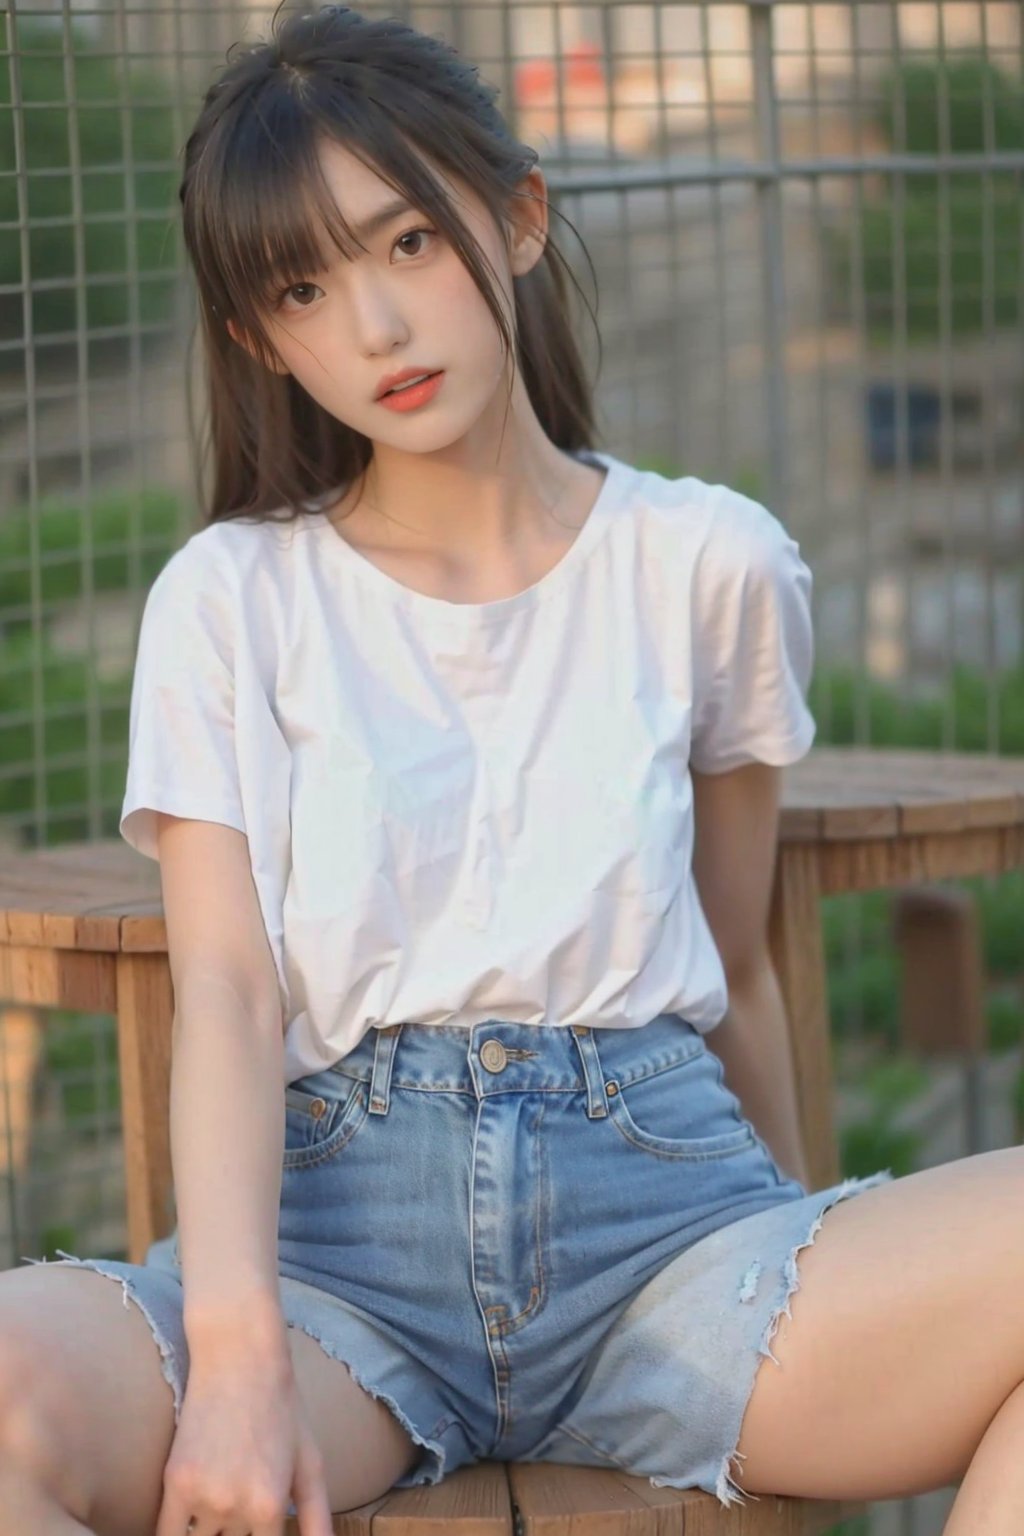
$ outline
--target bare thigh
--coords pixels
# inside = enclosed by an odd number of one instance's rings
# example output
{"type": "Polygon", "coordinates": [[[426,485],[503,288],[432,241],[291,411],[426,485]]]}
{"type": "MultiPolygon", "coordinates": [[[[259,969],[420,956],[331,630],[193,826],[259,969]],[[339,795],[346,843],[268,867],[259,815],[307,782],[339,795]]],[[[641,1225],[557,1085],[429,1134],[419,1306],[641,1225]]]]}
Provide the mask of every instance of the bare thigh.
{"type": "Polygon", "coordinates": [[[831,1208],[811,1245],[796,1256],[800,1285],[770,1344],[778,1363],[762,1358],[738,1442],[743,1458],[729,1468],[734,1480],[749,1492],[872,1500],[904,1497],[959,1483],[990,1420],[1024,1377],[1024,1234],[1020,1215],[1024,1198],[1024,1146],[970,1156],[876,1186],[831,1208]]]}
{"type": "MultiPolygon", "coordinates": [[[[39,1265],[0,1272],[0,1457],[6,1458],[2,1475],[16,1474],[19,1458],[11,1447],[42,1447],[28,1458],[71,1514],[103,1536],[147,1536],[154,1530],[162,1498],[162,1477],[174,1436],[173,1393],[161,1370],[158,1347],[143,1312],[132,1302],[125,1308],[121,1282],[72,1265],[39,1265]]],[[[323,1455],[328,1496],[333,1511],[353,1508],[385,1492],[415,1459],[418,1448],[387,1407],[357,1385],[344,1364],[330,1358],[310,1336],[290,1327],[288,1337],[297,1380],[323,1455]]]]}

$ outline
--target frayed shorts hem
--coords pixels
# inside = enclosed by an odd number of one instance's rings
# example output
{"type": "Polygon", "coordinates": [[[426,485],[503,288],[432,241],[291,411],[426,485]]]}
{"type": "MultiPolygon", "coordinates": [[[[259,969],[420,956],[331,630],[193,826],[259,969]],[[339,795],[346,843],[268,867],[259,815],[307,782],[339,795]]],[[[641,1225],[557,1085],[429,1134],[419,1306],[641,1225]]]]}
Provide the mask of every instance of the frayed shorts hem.
{"type": "MultiPolygon", "coordinates": [[[[134,1301],[146,1319],[159,1352],[162,1375],[172,1391],[175,1426],[179,1424],[188,1368],[188,1349],[181,1318],[181,1288],[176,1265],[171,1271],[157,1264],[136,1265],[127,1261],[80,1258],[57,1248],[58,1259],[24,1258],[30,1264],[69,1265],[92,1270],[121,1284],[125,1308],[134,1301]],[[139,1277],[144,1277],[148,1295],[145,1300],[140,1290],[139,1277]]],[[[392,1485],[397,1488],[439,1484],[446,1474],[447,1449],[442,1441],[420,1430],[394,1396],[374,1378],[379,1374],[369,1359],[353,1359],[360,1351],[342,1349],[329,1338],[326,1327],[318,1327],[304,1315],[304,1304],[312,1288],[301,1282],[281,1277],[282,1309],[286,1324],[301,1330],[314,1340],[329,1357],[344,1364],[358,1386],[376,1400],[383,1401],[422,1453],[417,1462],[392,1485]]],[[[312,1307],[330,1307],[332,1299],[313,1293],[312,1307]]],[[[453,1421],[447,1414],[433,1426],[437,1431],[453,1421]]],[[[293,1502],[286,1513],[290,1518],[298,1514],[293,1502]]],[[[150,1252],[165,1247],[166,1239],[150,1252]]]]}
{"type": "Polygon", "coordinates": [[[598,1358],[571,1413],[519,1459],[616,1468],[627,1475],[645,1477],[654,1488],[697,1489],[715,1496],[724,1509],[759,1497],[736,1483],[730,1469],[745,1458],[738,1448],[740,1429],[763,1357],[780,1364],[770,1345],[783,1315],[792,1318],[791,1297],[799,1289],[798,1254],[813,1243],[828,1210],[841,1201],[894,1179],[886,1168],[774,1206],[715,1231],[669,1264],[641,1291],[606,1336],[598,1358]],[[667,1473],[674,1460],[680,1471],[667,1473]],[[775,1277],[770,1289],[761,1281],[775,1277]]]}

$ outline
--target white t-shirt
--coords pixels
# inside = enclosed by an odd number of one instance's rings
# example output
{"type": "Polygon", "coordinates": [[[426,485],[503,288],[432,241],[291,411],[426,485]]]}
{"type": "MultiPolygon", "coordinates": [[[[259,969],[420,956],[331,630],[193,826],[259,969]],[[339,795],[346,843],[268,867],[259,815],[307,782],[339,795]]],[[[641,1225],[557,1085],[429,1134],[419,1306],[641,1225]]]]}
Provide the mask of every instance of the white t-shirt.
{"type": "Polygon", "coordinates": [[[608,472],[588,519],[556,566],[526,591],[487,603],[454,603],[409,589],[361,555],[317,509],[290,523],[233,518],[195,532],[160,572],[145,602],[131,698],[129,768],[119,830],[132,847],[155,859],[155,810],[222,823],[246,833],[255,884],[278,975],[285,1034],[285,1082],[330,1065],[350,1051],[369,1028],[402,1022],[471,1024],[494,1018],[537,1024],[639,1027],[661,1012],[676,1012],[707,1033],[726,1012],[726,979],[692,879],[693,813],[689,765],[712,774],[752,760],[787,765],[806,753],[816,730],[804,699],[812,665],[809,571],[782,525],[764,506],[725,486],[639,470],[607,453],[584,454],[608,472]]]}

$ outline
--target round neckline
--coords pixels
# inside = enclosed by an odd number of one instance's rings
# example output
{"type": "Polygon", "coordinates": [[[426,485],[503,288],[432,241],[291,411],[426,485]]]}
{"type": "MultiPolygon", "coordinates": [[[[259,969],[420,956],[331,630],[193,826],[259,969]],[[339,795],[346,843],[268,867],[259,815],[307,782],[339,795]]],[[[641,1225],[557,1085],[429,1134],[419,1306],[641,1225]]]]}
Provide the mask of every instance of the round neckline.
{"type": "Polygon", "coordinates": [[[518,611],[535,604],[559,589],[595,546],[607,523],[627,466],[612,455],[598,450],[583,450],[572,456],[584,462],[589,459],[605,467],[606,473],[589,513],[572,543],[556,563],[533,584],[506,597],[483,602],[456,602],[418,591],[401,582],[366,557],[342,536],[322,511],[307,513],[321,536],[321,546],[344,567],[422,617],[457,622],[497,622],[518,611]]]}

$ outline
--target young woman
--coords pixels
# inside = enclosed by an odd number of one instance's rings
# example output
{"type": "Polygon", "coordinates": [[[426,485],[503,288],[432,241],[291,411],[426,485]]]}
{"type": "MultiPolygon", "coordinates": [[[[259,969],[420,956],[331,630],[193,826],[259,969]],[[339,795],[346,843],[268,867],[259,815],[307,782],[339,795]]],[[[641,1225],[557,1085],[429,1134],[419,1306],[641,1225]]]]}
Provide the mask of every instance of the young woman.
{"type": "Polygon", "coordinates": [[[0,1277],[0,1497],[4,1535],[272,1536],[296,1513],[304,1536],[328,1536],[329,1515],[486,1457],[616,1466],[671,1487],[701,1486],[727,1504],[764,1492],[885,1499],[963,1480],[949,1532],[1016,1533],[1024,1516],[1024,1258],[1021,1149],[990,1153],[894,1181],[889,1170],[809,1193],[800,1157],[781,1009],[765,936],[781,768],[809,748],[809,572],[775,516],[726,486],[646,472],[592,446],[592,418],[536,153],[510,137],[489,87],[447,45],[401,24],[331,7],[291,18],[227,62],[188,141],[181,197],[208,367],[214,471],[207,521],[168,562],[148,596],[137,657],[122,835],[160,865],[175,997],[171,1118],[178,1228],[138,1265],[74,1258],[17,1268],[0,1277]],[[751,1088],[745,1105],[725,1085],[725,1064],[751,1088]]]}

